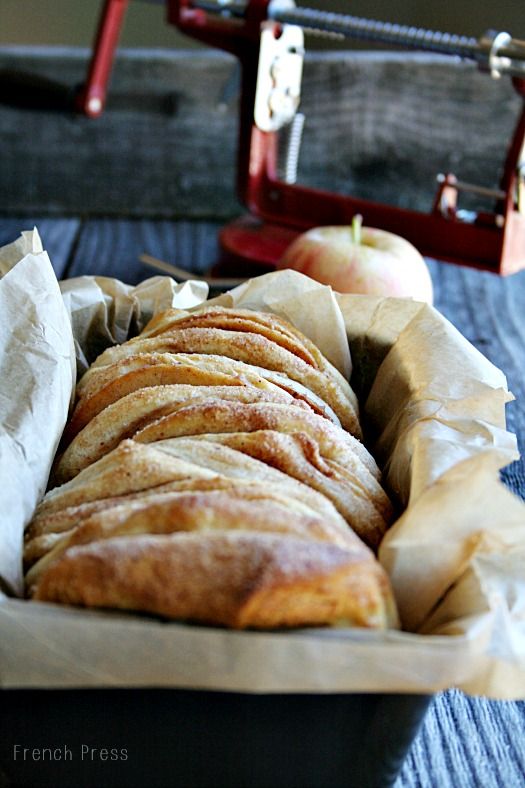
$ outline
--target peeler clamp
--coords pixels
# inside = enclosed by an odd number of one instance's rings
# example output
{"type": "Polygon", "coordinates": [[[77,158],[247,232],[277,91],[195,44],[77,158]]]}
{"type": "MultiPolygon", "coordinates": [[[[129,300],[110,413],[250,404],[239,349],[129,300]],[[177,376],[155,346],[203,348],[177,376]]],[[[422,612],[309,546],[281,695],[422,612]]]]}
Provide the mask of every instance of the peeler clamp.
{"type": "MultiPolygon", "coordinates": [[[[286,177],[281,178],[278,163],[279,129],[292,123],[299,103],[303,54],[302,29],[389,43],[471,59],[495,78],[509,74],[517,93],[525,99],[525,42],[513,39],[506,33],[486,33],[481,40],[298,7],[290,0],[166,0],[167,19],[184,33],[235,55],[241,62],[242,72],[237,170],[237,192],[242,203],[248,207],[251,218],[233,223],[221,232],[221,243],[230,259],[274,265],[294,235],[318,224],[348,224],[356,213],[362,214],[366,223],[404,236],[427,256],[507,274],[525,267],[525,164],[525,102],[509,145],[498,190],[488,190],[458,181],[452,173],[438,177],[438,190],[431,213],[409,210],[295,184],[295,167],[300,132],[295,135],[292,164],[286,177]],[[476,213],[457,210],[457,193],[475,190],[494,201],[494,211],[476,213]]],[[[82,93],[82,111],[95,116],[102,110],[107,80],[119,29],[128,0],[105,0],[87,83],[82,93]]]]}

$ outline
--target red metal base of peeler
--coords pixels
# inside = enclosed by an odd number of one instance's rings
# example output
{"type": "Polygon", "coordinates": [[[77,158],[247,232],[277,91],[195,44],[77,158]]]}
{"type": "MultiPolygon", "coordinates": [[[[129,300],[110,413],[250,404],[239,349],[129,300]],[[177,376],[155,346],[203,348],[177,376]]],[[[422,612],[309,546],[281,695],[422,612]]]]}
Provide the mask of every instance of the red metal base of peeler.
{"type": "Polygon", "coordinates": [[[222,273],[246,275],[247,265],[252,269],[251,273],[263,273],[275,269],[286,248],[298,235],[299,231],[279,225],[264,222],[250,215],[245,215],[227,224],[219,233],[220,251],[220,256],[218,267],[222,273]]]}

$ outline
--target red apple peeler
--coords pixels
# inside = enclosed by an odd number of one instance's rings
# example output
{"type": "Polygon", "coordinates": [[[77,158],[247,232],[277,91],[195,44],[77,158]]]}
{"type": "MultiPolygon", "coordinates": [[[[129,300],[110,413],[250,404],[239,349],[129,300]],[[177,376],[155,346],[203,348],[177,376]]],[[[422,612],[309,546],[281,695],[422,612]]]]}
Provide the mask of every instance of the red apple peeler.
{"type": "MultiPolygon", "coordinates": [[[[223,228],[219,237],[225,259],[239,266],[254,262],[273,267],[295,235],[313,226],[350,223],[354,214],[361,213],[366,224],[396,233],[406,238],[428,257],[508,274],[525,267],[525,44],[503,32],[489,32],[478,39],[294,6],[294,0],[164,0],[168,21],[189,36],[237,56],[242,70],[237,175],[238,197],[250,213],[223,228]],[[298,112],[304,51],[303,30],[390,44],[469,59],[493,77],[509,76],[524,105],[508,147],[499,189],[490,189],[459,181],[453,174],[440,175],[432,212],[424,213],[297,185],[295,160],[303,115],[298,112]],[[462,192],[472,192],[486,198],[494,208],[485,212],[460,210],[457,199],[462,192]],[[286,127],[292,141],[284,174],[278,169],[279,131],[286,127]]],[[[103,111],[109,75],[119,34],[129,0],[105,0],[86,83],[77,98],[77,109],[94,118],[103,111]]]]}

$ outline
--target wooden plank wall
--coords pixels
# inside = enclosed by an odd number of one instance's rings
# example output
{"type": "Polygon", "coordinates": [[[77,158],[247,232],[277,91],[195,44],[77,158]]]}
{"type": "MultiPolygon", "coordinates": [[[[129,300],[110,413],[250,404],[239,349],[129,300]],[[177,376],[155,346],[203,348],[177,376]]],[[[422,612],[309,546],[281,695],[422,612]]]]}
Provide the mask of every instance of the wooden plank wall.
{"type": "MultiPolygon", "coordinates": [[[[236,62],[219,52],[121,51],[115,64],[107,110],[97,121],[62,112],[21,108],[6,104],[12,70],[29,72],[73,86],[84,78],[88,52],[74,49],[0,48],[0,212],[4,214],[105,215],[176,218],[225,218],[239,213],[234,187],[237,114],[236,62]]],[[[468,64],[427,54],[338,52],[307,55],[301,109],[307,116],[299,169],[300,182],[420,210],[430,210],[438,171],[452,171],[462,180],[495,187],[509,138],[521,104],[508,79],[494,80],[468,64]]]]}

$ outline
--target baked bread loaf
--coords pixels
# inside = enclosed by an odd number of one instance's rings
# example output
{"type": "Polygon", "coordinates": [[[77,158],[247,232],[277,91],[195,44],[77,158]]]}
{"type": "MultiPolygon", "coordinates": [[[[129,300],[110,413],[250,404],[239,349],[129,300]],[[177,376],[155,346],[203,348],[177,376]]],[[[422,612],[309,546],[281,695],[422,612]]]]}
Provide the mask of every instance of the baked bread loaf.
{"type": "Polygon", "coordinates": [[[253,496],[268,497],[270,492],[293,499],[328,522],[332,521],[344,532],[348,531],[344,520],[326,497],[274,468],[224,446],[191,439],[177,443],[177,449],[185,449],[181,444],[187,443],[185,454],[189,460],[171,459],[159,451],[160,444],[147,446],[124,440],[117,449],[81,473],[73,480],[49,494],[38,508],[25,534],[25,566],[29,567],[58,543],[64,534],[70,532],[90,516],[117,506],[147,499],[163,493],[189,491],[230,490],[244,483],[253,496]]]}
{"type": "Polygon", "coordinates": [[[138,353],[192,353],[221,355],[281,373],[309,388],[332,408],[340,420],[343,427],[358,437],[362,436],[358,415],[357,401],[349,385],[338,371],[330,366],[327,371],[320,369],[278,343],[255,331],[239,331],[215,328],[195,327],[191,328],[173,328],[150,338],[139,338],[107,350],[94,362],[94,366],[102,366],[138,353]]]}
{"type": "Polygon", "coordinates": [[[273,534],[228,531],[201,534],[187,533],[164,536],[140,536],[117,538],[69,549],[45,573],[34,594],[34,599],[78,605],[135,610],[175,619],[236,628],[272,629],[289,627],[340,625],[382,628],[397,626],[397,617],[387,577],[379,564],[363,554],[329,544],[273,534]]]}
{"type": "Polygon", "coordinates": [[[340,625],[385,628],[399,625],[388,577],[373,554],[393,517],[392,506],[381,485],[378,466],[362,443],[357,400],[350,386],[313,343],[282,318],[262,312],[204,306],[190,312],[172,309],[155,317],[139,336],[103,352],[78,383],[74,410],[65,431],[52,474],[53,483],[26,530],[24,559],[28,595],[37,600],[104,608],[128,609],[184,621],[238,628],[269,628],[340,625]]]}
{"type": "Polygon", "coordinates": [[[255,482],[277,489],[286,489],[287,493],[307,503],[310,507],[326,517],[342,519],[328,499],[310,487],[271,466],[226,446],[191,438],[148,444],[142,444],[129,440],[122,441],[117,448],[84,470],[69,482],[50,491],[39,505],[31,522],[26,530],[26,539],[40,534],[42,522],[77,507],[92,505],[101,505],[104,501],[169,489],[205,489],[207,483],[215,483],[219,478],[237,479],[255,482]]]}
{"type": "Polygon", "coordinates": [[[296,431],[291,433],[275,430],[257,430],[253,432],[236,432],[213,434],[195,435],[189,440],[179,438],[157,442],[158,448],[182,459],[195,458],[196,446],[215,442],[278,469],[289,476],[300,481],[303,485],[319,492],[332,503],[348,524],[362,540],[372,548],[377,548],[392,518],[392,505],[377,479],[357,456],[347,451],[345,447],[336,454],[337,459],[330,458],[330,452],[305,432],[296,431]]]}
{"type": "Polygon", "coordinates": [[[202,386],[250,385],[265,390],[275,391],[276,387],[290,394],[297,400],[306,402],[315,412],[325,416],[340,426],[340,421],[327,403],[299,382],[277,372],[222,356],[185,353],[137,353],[108,365],[93,367],[84,375],[78,385],[76,406],[65,430],[64,438],[67,445],[84,426],[103,409],[124,396],[136,390],[152,386],[179,384],[202,386]]]}
{"type": "MultiPolygon", "coordinates": [[[[282,389],[266,390],[251,386],[195,386],[174,384],[176,385],[156,386],[139,389],[121,398],[101,411],[77,434],[56,465],[54,482],[61,483],[67,481],[115,447],[124,439],[132,437],[148,425],[191,404],[200,402],[237,401],[246,403],[271,402],[282,404],[291,404],[295,400],[282,389]]],[[[300,400],[295,407],[308,408],[307,404],[300,400]]]]}

